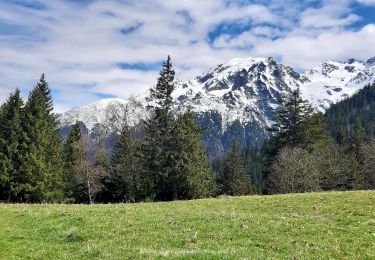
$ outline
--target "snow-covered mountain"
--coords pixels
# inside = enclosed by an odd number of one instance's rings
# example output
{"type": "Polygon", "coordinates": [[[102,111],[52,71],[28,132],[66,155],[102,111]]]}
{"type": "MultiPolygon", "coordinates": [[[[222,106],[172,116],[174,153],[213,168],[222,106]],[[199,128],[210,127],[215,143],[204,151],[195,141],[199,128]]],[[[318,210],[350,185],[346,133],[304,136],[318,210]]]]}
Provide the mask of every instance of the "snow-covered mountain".
{"type": "MultiPolygon", "coordinates": [[[[292,68],[276,62],[271,58],[254,58],[232,59],[211,69],[194,79],[185,82],[177,81],[175,90],[173,94],[174,102],[174,110],[176,114],[181,113],[189,109],[196,114],[198,124],[207,129],[204,135],[210,153],[215,154],[226,149],[233,136],[239,138],[244,145],[253,146],[260,146],[268,135],[264,128],[272,123],[272,114],[277,105],[277,100],[299,87],[304,98],[310,100],[314,106],[321,110],[338,101],[355,93],[358,89],[375,80],[375,57],[364,62],[351,59],[345,62],[325,61],[317,67],[302,73],[298,73],[292,68]]],[[[147,116],[148,92],[127,100],[117,99],[107,99],[96,102],[83,107],[74,109],[61,115],[62,126],[66,127],[80,121],[85,125],[89,133],[104,131],[108,133],[118,132],[126,109],[129,123],[134,125],[147,116]]]]}
{"type": "Polygon", "coordinates": [[[305,98],[309,100],[317,107],[325,108],[329,107],[332,103],[336,103],[344,98],[352,96],[356,91],[375,80],[375,56],[365,62],[353,59],[350,59],[345,62],[326,61],[318,66],[301,74],[310,80],[301,89],[305,98]]]}

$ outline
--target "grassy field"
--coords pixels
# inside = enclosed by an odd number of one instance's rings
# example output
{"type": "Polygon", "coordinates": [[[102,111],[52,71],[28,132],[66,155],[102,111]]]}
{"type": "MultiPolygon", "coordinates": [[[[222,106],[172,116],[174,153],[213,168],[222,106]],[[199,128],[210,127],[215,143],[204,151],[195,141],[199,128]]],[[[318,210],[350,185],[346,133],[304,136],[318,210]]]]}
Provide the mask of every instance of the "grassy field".
{"type": "Polygon", "coordinates": [[[250,258],[320,258],[375,259],[375,191],[370,191],[315,193],[272,196],[229,197],[214,199],[160,203],[101,205],[0,205],[0,259],[30,258],[35,259],[90,259],[94,258],[125,259],[152,259],[156,258],[187,259],[227,259],[250,258]]]}

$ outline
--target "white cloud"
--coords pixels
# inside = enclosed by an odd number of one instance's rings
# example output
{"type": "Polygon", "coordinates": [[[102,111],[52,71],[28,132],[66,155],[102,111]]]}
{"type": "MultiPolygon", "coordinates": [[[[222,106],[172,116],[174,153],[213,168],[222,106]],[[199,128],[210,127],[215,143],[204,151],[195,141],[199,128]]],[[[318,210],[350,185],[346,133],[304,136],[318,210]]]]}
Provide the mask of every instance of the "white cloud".
{"type": "Polygon", "coordinates": [[[162,0],[148,1],[120,1],[116,0],[98,1],[85,5],[60,0],[52,1],[42,0],[47,9],[34,9],[11,4],[11,2],[0,2],[0,99],[4,97],[17,86],[21,87],[25,96],[43,71],[56,94],[56,110],[61,111],[99,99],[97,94],[112,95],[125,98],[144,91],[155,83],[158,71],[126,70],[121,69],[115,64],[124,63],[155,63],[165,58],[167,54],[171,54],[175,65],[178,77],[185,79],[195,76],[208,68],[231,58],[242,56],[276,56],[289,64],[302,68],[306,68],[326,58],[340,58],[349,56],[366,57],[374,54],[373,46],[374,32],[370,25],[358,31],[351,30],[346,27],[361,18],[351,12],[349,0],[341,2],[326,0],[317,8],[305,8],[306,2],[270,0],[268,5],[257,4],[241,5],[239,1],[231,1],[229,5],[223,0],[187,1],[183,0],[167,1],[162,0]],[[220,25],[234,23],[245,28],[250,24],[251,28],[237,34],[223,34],[217,37],[211,45],[208,38],[209,33],[220,25]],[[8,31],[3,33],[4,24],[8,25],[8,31]]]}
{"type": "Polygon", "coordinates": [[[358,3],[366,5],[375,5],[375,0],[356,0],[358,3]]]}

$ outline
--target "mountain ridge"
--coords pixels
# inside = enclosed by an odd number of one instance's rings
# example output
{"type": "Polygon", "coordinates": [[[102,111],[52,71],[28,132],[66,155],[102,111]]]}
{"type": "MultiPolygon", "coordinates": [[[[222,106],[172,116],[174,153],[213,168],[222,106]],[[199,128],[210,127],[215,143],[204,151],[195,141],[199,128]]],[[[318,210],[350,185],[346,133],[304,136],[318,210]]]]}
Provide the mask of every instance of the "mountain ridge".
{"type": "MultiPolygon", "coordinates": [[[[172,93],[173,101],[173,110],[175,114],[182,113],[189,110],[195,114],[199,125],[208,129],[205,134],[204,139],[207,145],[216,146],[215,150],[225,151],[230,138],[241,138],[244,146],[260,146],[269,134],[265,129],[272,124],[272,115],[275,108],[277,108],[279,99],[290,94],[293,89],[300,88],[303,98],[307,99],[318,109],[323,111],[332,104],[352,95],[357,91],[375,80],[375,57],[369,59],[365,62],[351,59],[345,62],[339,61],[324,61],[318,66],[300,74],[292,68],[277,62],[272,58],[235,58],[211,68],[195,78],[187,81],[176,80],[176,90],[172,93]],[[233,133],[233,127],[237,129],[237,133],[233,133]]],[[[111,133],[120,131],[125,112],[130,125],[135,125],[150,114],[146,106],[152,102],[148,97],[148,90],[146,92],[128,99],[108,99],[98,101],[62,114],[60,118],[62,127],[66,127],[80,120],[87,128],[89,133],[100,130],[111,133]]]]}

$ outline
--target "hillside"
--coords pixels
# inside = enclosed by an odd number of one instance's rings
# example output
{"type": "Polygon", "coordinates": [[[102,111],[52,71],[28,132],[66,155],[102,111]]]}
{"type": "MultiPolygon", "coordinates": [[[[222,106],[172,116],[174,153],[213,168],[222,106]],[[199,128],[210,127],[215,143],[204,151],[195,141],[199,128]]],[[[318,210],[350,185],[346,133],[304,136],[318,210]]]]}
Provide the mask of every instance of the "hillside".
{"type": "Polygon", "coordinates": [[[375,136],[375,83],[367,86],[351,97],[335,104],[328,109],[326,113],[328,120],[329,128],[333,135],[336,135],[337,130],[340,126],[348,132],[352,129],[352,128],[356,119],[359,119],[367,134],[371,136],[375,136]]]}
{"type": "Polygon", "coordinates": [[[1,258],[10,259],[26,258],[37,259],[45,258],[62,259],[111,259],[180,258],[187,259],[194,258],[204,259],[263,258],[267,257],[280,259],[291,258],[334,258],[338,259],[375,258],[375,244],[374,222],[375,216],[375,191],[370,191],[294,194],[273,196],[231,197],[190,201],[181,201],[165,203],[153,203],[102,205],[0,205],[0,227],[1,231],[0,242],[1,258]]]}
{"type": "MultiPolygon", "coordinates": [[[[316,108],[323,110],[335,103],[350,96],[367,84],[375,81],[375,65],[372,58],[367,61],[348,60],[344,62],[334,61],[324,61],[317,67],[300,74],[289,66],[278,63],[273,58],[236,58],[214,67],[196,78],[186,81],[177,81],[175,90],[172,94],[174,101],[173,107],[176,115],[189,109],[195,114],[199,125],[206,130],[203,138],[211,155],[219,155],[228,148],[231,139],[235,137],[246,147],[260,147],[270,134],[264,129],[272,124],[273,112],[278,105],[278,100],[282,97],[288,95],[293,89],[300,88],[304,98],[312,102],[316,108]]],[[[107,137],[119,131],[126,107],[128,111],[127,117],[130,124],[135,125],[149,114],[146,105],[152,103],[148,98],[148,92],[126,100],[118,99],[111,99],[101,100],[85,106],[71,110],[61,115],[61,124],[64,134],[69,130],[69,126],[80,120],[93,140],[104,133],[107,137]]]]}

